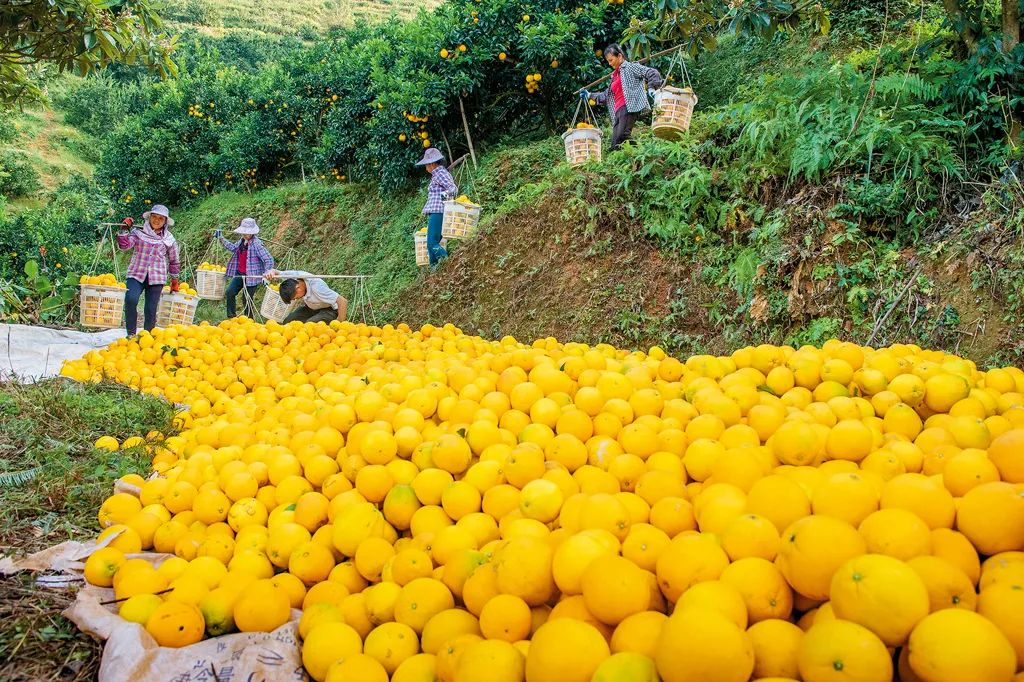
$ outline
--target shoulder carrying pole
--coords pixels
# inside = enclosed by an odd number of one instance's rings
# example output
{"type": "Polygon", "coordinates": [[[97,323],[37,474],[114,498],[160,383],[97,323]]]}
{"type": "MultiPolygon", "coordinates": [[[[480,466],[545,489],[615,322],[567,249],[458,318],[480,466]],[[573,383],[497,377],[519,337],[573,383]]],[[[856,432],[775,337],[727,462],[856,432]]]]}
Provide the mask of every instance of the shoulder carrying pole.
{"type": "MultiPolygon", "coordinates": [[[[663,56],[681,48],[683,45],[678,45],[653,54],[645,58],[637,60],[637,63],[644,63],[658,57],[663,56]]],[[[606,74],[606,75],[576,91],[577,95],[584,90],[588,90],[610,78],[612,74],[606,74]]]]}

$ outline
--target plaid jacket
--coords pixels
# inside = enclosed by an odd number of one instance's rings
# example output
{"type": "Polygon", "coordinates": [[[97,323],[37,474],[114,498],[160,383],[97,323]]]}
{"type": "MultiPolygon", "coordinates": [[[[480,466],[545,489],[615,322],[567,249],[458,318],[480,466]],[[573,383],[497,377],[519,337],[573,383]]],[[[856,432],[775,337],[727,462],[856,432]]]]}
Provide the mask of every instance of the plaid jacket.
{"type": "Polygon", "coordinates": [[[444,213],[444,199],[454,199],[458,192],[458,188],[450,172],[444,166],[440,166],[432,172],[430,182],[428,186],[428,199],[422,211],[423,214],[444,213]]]}
{"type": "Polygon", "coordinates": [[[135,249],[126,272],[126,278],[131,278],[141,282],[147,282],[151,285],[168,283],[168,275],[173,278],[177,277],[180,272],[180,267],[177,242],[173,242],[171,246],[166,246],[161,243],[153,244],[138,237],[139,229],[126,233],[119,233],[116,238],[120,249],[126,251],[135,249]]]}
{"type": "MultiPolygon", "coordinates": [[[[262,282],[262,276],[274,267],[274,259],[258,237],[254,237],[248,247],[245,281],[245,286],[256,286],[262,282]]],[[[222,246],[232,254],[226,267],[225,278],[229,279],[235,277],[238,273],[238,252],[241,245],[241,239],[237,242],[232,242],[221,235],[220,239],[222,246]]]]}
{"type": "MultiPolygon", "coordinates": [[[[646,91],[646,87],[660,88],[665,81],[658,70],[634,62],[624,61],[619,68],[620,77],[628,113],[637,113],[649,110],[650,106],[646,91]]],[[[597,104],[606,104],[613,126],[616,120],[614,108],[614,96],[610,86],[603,91],[592,94],[593,98],[597,104]]]]}

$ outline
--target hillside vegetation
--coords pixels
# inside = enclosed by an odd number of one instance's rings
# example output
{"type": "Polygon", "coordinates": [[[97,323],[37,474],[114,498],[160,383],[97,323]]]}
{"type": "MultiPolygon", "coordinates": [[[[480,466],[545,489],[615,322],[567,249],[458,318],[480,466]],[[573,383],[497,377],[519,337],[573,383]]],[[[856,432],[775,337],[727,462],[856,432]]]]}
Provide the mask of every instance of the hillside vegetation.
{"type": "Polygon", "coordinates": [[[326,29],[351,26],[360,21],[374,22],[386,20],[393,16],[404,19],[411,18],[422,9],[431,9],[439,4],[439,0],[262,0],[256,2],[241,0],[167,0],[164,15],[170,27],[175,29],[192,28],[212,36],[221,36],[239,31],[278,36],[300,36],[311,39],[326,29]]]}

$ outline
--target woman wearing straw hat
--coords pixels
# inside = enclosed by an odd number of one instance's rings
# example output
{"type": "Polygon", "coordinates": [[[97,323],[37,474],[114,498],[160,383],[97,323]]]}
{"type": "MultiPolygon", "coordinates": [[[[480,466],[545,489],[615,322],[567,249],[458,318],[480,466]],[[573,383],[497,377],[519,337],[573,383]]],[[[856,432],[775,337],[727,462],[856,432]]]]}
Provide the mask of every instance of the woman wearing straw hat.
{"type": "Polygon", "coordinates": [[[220,241],[223,247],[232,254],[226,267],[225,278],[230,280],[227,285],[225,294],[227,318],[236,317],[236,300],[238,295],[244,288],[243,305],[243,314],[250,319],[255,319],[253,298],[264,274],[273,269],[274,259],[258,237],[259,227],[254,218],[246,217],[233,232],[241,236],[238,242],[232,242],[223,237],[220,230],[216,230],[214,234],[220,241]]]}
{"type": "Polygon", "coordinates": [[[613,126],[611,149],[615,149],[630,139],[633,127],[644,114],[651,110],[647,95],[648,88],[659,89],[665,82],[659,71],[635,62],[627,61],[622,46],[612,43],[603,50],[606,60],[613,70],[609,87],[601,92],[590,92],[586,89],[580,90],[580,98],[585,99],[593,99],[596,104],[606,104],[613,126]]]}
{"type": "Polygon", "coordinates": [[[444,156],[437,148],[428,148],[416,165],[425,167],[426,171],[432,175],[428,187],[428,199],[422,211],[428,218],[427,245],[430,265],[434,267],[443,258],[447,257],[447,252],[441,244],[441,233],[443,220],[444,200],[453,199],[458,195],[458,188],[451,174],[444,165],[444,156]]]}
{"type": "Polygon", "coordinates": [[[158,306],[163,288],[170,277],[170,291],[178,292],[180,267],[177,243],[168,228],[175,224],[164,205],[153,205],[151,210],[143,213],[144,223],[142,228],[135,227],[132,218],[125,218],[117,237],[118,248],[125,251],[134,250],[126,274],[125,318],[127,335],[132,338],[137,332],[137,310],[139,299],[144,294],[144,328],[148,331],[155,327],[158,306]]]}

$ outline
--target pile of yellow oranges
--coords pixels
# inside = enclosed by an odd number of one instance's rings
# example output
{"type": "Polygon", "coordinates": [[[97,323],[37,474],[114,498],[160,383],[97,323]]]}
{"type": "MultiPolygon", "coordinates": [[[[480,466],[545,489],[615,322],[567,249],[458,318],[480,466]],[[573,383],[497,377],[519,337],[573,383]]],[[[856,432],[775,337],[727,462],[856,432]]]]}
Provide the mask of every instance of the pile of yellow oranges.
{"type": "Polygon", "coordinates": [[[226,272],[226,266],[216,264],[203,261],[205,262],[201,263],[197,269],[201,271],[207,271],[218,272],[222,273],[226,272]]]}
{"type": "MultiPolygon", "coordinates": [[[[180,282],[178,292],[187,296],[197,296],[197,291],[186,282],[180,282]]],[[[164,294],[170,293],[170,286],[165,286],[163,290],[164,294]]]]}
{"type": "Polygon", "coordinates": [[[525,78],[525,87],[529,94],[535,94],[539,89],[539,84],[542,79],[542,74],[538,73],[527,74],[525,78]]]}
{"type": "Polygon", "coordinates": [[[64,374],[82,382],[106,376],[188,407],[178,416],[179,435],[149,434],[153,475],[123,480],[138,491],[113,494],[98,511],[105,546],[85,562],[88,581],[114,588],[122,616],[144,625],[162,646],[180,646],[233,631],[270,631],[282,625],[298,607],[303,664],[314,680],[490,682],[731,681],[735,680],[1009,682],[1024,668],[1024,373],[1015,368],[981,371],[970,361],[909,345],[873,349],[831,340],[822,347],[747,347],[725,357],[699,355],[680,362],[656,347],[645,353],[543,339],[531,345],[466,336],[454,327],[371,327],[349,323],[262,325],[238,319],[219,325],[159,329],[66,364],[64,374]],[[175,554],[158,566],[126,555],[142,550],[175,554]]]}
{"type": "Polygon", "coordinates": [[[126,288],[126,284],[117,280],[117,278],[111,273],[96,275],[81,275],[78,282],[82,285],[115,287],[123,289],[126,288]]]}

